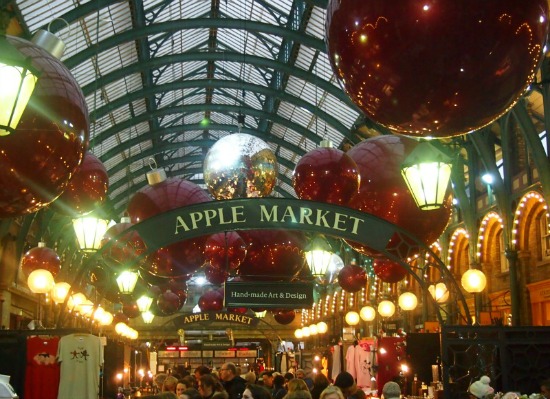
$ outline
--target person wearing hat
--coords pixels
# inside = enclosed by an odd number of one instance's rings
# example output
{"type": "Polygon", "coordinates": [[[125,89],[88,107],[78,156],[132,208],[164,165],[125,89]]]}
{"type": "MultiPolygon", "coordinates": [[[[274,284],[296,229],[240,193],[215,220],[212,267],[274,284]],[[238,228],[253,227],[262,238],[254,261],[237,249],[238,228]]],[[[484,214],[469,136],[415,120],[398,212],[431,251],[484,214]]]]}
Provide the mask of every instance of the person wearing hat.
{"type": "Polygon", "coordinates": [[[472,398],[483,399],[489,395],[494,393],[494,389],[490,385],[490,378],[487,376],[482,376],[479,380],[472,383],[469,388],[468,391],[472,398]]]}
{"type": "Polygon", "coordinates": [[[339,387],[343,394],[346,399],[353,394],[354,394],[357,389],[357,386],[353,377],[349,372],[343,371],[337,375],[333,385],[339,387]]]}
{"type": "Polygon", "coordinates": [[[401,390],[400,386],[396,382],[390,381],[383,386],[382,393],[384,399],[399,399],[401,395],[401,390]]]}

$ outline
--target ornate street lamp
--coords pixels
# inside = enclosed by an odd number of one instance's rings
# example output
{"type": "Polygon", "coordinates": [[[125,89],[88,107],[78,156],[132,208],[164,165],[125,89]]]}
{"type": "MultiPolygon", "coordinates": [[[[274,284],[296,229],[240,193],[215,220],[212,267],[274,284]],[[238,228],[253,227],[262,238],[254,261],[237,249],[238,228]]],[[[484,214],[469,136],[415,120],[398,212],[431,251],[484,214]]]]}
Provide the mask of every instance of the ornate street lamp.
{"type": "Polygon", "coordinates": [[[148,311],[144,311],[146,312],[142,312],[142,318],[145,324],[151,324],[155,316],[152,312],[148,311]]]}
{"type": "Polygon", "coordinates": [[[405,160],[401,166],[402,175],[416,203],[420,209],[425,210],[438,209],[444,204],[451,173],[451,159],[444,153],[436,148],[428,142],[419,143],[405,160]]]}
{"type": "Polygon", "coordinates": [[[138,308],[141,313],[149,311],[153,301],[153,298],[150,297],[146,295],[142,295],[141,297],[136,300],[136,303],[138,308]]]}
{"type": "Polygon", "coordinates": [[[323,235],[317,235],[311,242],[305,252],[305,258],[313,276],[316,277],[324,277],[331,263],[332,253],[330,246],[323,235]]]}
{"type": "Polygon", "coordinates": [[[35,86],[38,79],[36,70],[32,66],[30,59],[21,54],[8,40],[3,33],[0,37],[0,80],[2,83],[2,89],[0,92],[0,136],[8,135],[14,132],[33,92],[35,86]]]}
{"type": "Polygon", "coordinates": [[[112,224],[110,220],[90,215],[86,215],[75,219],[73,219],[73,225],[80,249],[85,252],[95,252],[100,248],[101,242],[105,233],[112,224]]]}
{"type": "Polygon", "coordinates": [[[138,275],[136,272],[128,271],[123,271],[116,279],[120,294],[130,294],[133,292],[138,280],[138,275]]]}

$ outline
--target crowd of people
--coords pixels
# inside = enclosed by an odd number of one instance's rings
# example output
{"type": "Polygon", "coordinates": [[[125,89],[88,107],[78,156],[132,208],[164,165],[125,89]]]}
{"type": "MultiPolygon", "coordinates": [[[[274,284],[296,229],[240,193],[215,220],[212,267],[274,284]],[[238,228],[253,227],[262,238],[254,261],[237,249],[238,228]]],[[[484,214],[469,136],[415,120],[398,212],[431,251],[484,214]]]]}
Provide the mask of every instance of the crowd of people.
{"type": "MultiPolygon", "coordinates": [[[[234,363],[229,362],[224,364],[217,370],[211,370],[205,366],[200,366],[195,369],[194,374],[182,377],[160,373],[155,376],[155,383],[158,393],[142,397],[150,399],[365,399],[365,393],[358,388],[352,375],[346,372],[342,372],[337,376],[332,385],[324,374],[316,374],[312,379],[301,369],[296,370],[295,374],[289,372],[285,374],[271,371],[264,371],[258,376],[252,371],[241,375],[240,370],[234,363]]],[[[399,398],[401,392],[398,384],[389,381],[384,387],[383,392],[385,399],[399,398]]]]}

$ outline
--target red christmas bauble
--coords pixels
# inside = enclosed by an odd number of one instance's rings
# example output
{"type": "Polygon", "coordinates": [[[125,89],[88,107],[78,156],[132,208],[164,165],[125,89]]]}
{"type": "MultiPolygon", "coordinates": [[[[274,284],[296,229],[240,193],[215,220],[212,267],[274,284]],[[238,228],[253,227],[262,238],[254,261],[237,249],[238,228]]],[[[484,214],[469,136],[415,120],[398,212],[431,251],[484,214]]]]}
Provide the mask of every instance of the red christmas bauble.
{"type": "Polygon", "coordinates": [[[344,291],[351,292],[357,292],[366,286],[367,280],[367,274],[365,270],[361,267],[355,264],[350,264],[343,267],[338,274],[338,282],[344,291]]]}
{"type": "Polygon", "coordinates": [[[101,205],[106,198],[109,185],[109,177],[106,169],[104,165],[95,155],[87,151],[81,164],[71,178],[67,187],[59,198],[51,204],[55,211],[74,218],[92,211],[101,205]]]}
{"type": "Polygon", "coordinates": [[[24,56],[29,58],[39,74],[35,89],[14,133],[2,137],[0,156],[0,188],[0,218],[9,218],[35,212],[54,201],[63,191],[82,160],[88,144],[88,132],[89,126],[87,106],[79,85],[63,63],[38,46],[21,38],[6,36],[7,40],[24,56]]]}
{"type": "Polygon", "coordinates": [[[170,280],[169,278],[156,276],[152,274],[148,271],[150,267],[146,266],[142,266],[139,271],[140,277],[147,283],[153,286],[162,287],[164,287],[170,280]]]}
{"type": "Polygon", "coordinates": [[[114,225],[109,228],[104,235],[100,245],[101,254],[106,263],[110,266],[118,267],[123,266],[126,270],[138,268],[140,262],[135,262],[147,249],[145,244],[139,235],[136,230],[127,231],[133,224],[128,221],[124,221],[114,225]],[[108,247],[105,246],[110,243],[108,247]]]}
{"type": "MultiPolygon", "coordinates": [[[[400,167],[404,160],[417,144],[415,140],[392,135],[386,135],[368,139],[354,146],[348,153],[357,163],[362,178],[359,192],[350,201],[348,206],[354,209],[377,216],[394,224],[416,236],[420,241],[428,245],[434,242],[442,234],[450,219],[452,203],[451,195],[441,209],[427,210],[421,210],[416,204],[402,176],[400,167]]],[[[345,241],[356,250],[366,255],[379,255],[379,252],[365,245],[350,241],[345,241]]],[[[402,242],[397,236],[391,239],[386,248],[395,247],[402,242]]]]}
{"type": "Polygon", "coordinates": [[[177,312],[183,305],[181,302],[180,297],[176,294],[169,290],[166,291],[158,296],[156,303],[162,315],[167,316],[171,315],[177,312]]]}
{"type": "Polygon", "coordinates": [[[408,272],[404,267],[399,264],[388,259],[383,257],[375,257],[373,260],[373,268],[374,272],[383,282],[390,283],[395,283],[400,281],[407,276],[408,272]]]}
{"type": "Polygon", "coordinates": [[[224,283],[229,275],[227,271],[222,268],[216,266],[208,265],[204,267],[205,279],[212,284],[217,285],[224,283]]]}
{"type": "Polygon", "coordinates": [[[239,275],[245,280],[261,280],[290,281],[298,274],[304,265],[305,261],[303,250],[305,243],[305,237],[303,233],[283,230],[252,230],[248,231],[242,231],[241,235],[247,244],[247,255],[238,270],[239,275]]]}
{"type": "MultiPolygon", "coordinates": [[[[128,213],[134,223],[145,220],[151,217],[167,211],[181,207],[210,201],[208,194],[197,185],[191,182],[177,178],[169,178],[158,183],[146,187],[135,194],[128,205],[128,213]]],[[[160,249],[149,256],[149,272],[155,275],[172,278],[192,274],[202,266],[205,262],[204,252],[206,237],[199,237],[191,239],[183,240],[160,249]]]]}
{"type": "Polygon", "coordinates": [[[21,260],[21,268],[25,276],[28,277],[30,273],[38,269],[43,269],[47,270],[55,277],[59,272],[61,268],[61,262],[59,257],[53,249],[47,247],[40,243],[39,246],[32,248],[24,254],[21,260]]]}
{"type": "Polygon", "coordinates": [[[297,194],[300,199],[317,201],[339,205],[343,205],[347,204],[351,197],[358,191],[360,178],[356,163],[347,154],[340,150],[335,148],[322,147],[312,150],[301,157],[294,170],[292,183],[297,194]]]}
{"type": "Polygon", "coordinates": [[[240,314],[246,314],[246,313],[248,310],[248,308],[244,307],[236,307],[238,308],[233,307],[229,307],[228,309],[227,307],[227,311],[231,313],[240,314]]]}
{"type": "Polygon", "coordinates": [[[113,320],[112,324],[115,325],[118,323],[123,323],[128,324],[129,322],[129,317],[121,311],[118,312],[113,315],[113,320]]]}
{"type": "Polygon", "coordinates": [[[224,269],[228,268],[232,270],[238,268],[246,256],[246,245],[244,241],[238,233],[232,231],[225,233],[217,233],[208,237],[205,243],[205,256],[210,265],[219,269],[224,269]]]}
{"type": "Polygon", "coordinates": [[[223,309],[224,295],[218,290],[212,290],[208,291],[201,296],[198,301],[198,305],[202,312],[213,311],[218,311],[223,309]]]}
{"type": "Polygon", "coordinates": [[[371,119],[400,134],[416,136],[448,137],[467,133],[490,123],[512,107],[532,81],[542,56],[548,31],[547,22],[548,8],[546,0],[489,0],[481,2],[467,1],[430,1],[403,0],[397,8],[394,3],[383,0],[358,1],[354,0],[331,0],[327,8],[326,37],[330,61],[336,76],[352,100],[371,119]]]}
{"type": "Polygon", "coordinates": [[[289,324],[293,322],[295,318],[295,311],[293,310],[279,310],[273,313],[274,320],[278,322],[277,323],[285,325],[289,324]]]}
{"type": "Polygon", "coordinates": [[[141,315],[141,313],[135,301],[127,301],[129,302],[123,304],[122,312],[131,319],[136,318],[141,315]]]}

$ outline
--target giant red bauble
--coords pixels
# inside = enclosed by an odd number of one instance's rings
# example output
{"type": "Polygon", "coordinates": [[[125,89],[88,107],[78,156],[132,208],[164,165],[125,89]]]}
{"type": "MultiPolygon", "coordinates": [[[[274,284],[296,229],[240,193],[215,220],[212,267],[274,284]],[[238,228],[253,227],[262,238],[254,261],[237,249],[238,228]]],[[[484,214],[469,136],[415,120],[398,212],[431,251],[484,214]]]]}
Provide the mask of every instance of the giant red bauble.
{"type": "Polygon", "coordinates": [[[378,277],[382,281],[388,283],[395,283],[400,281],[407,276],[408,272],[404,267],[397,263],[386,258],[382,257],[374,257],[373,260],[373,268],[374,272],[378,277]]]}
{"type": "Polygon", "coordinates": [[[398,6],[393,2],[385,0],[330,0],[327,9],[326,38],[330,62],[337,78],[353,101],[371,119],[399,134],[418,136],[446,137],[468,133],[490,123],[512,107],[532,81],[542,56],[547,34],[547,22],[548,8],[546,0],[425,1],[409,0],[400,1],[398,6]]]}
{"type": "Polygon", "coordinates": [[[205,244],[205,256],[210,265],[216,268],[221,269],[233,270],[239,267],[246,256],[246,244],[239,234],[233,231],[222,233],[217,233],[208,237],[205,244]]]}
{"type": "Polygon", "coordinates": [[[32,95],[15,132],[1,137],[0,166],[0,218],[9,218],[35,212],[54,201],[63,191],[82,160],[88,144],[89,132],[88,112],[85,99],[77,82],[63,63],[38,46],[21,38],[6,36],[7,40],[24,56],[28,58],[39,73],[39,77],[32,95]]]}
{"type": "Polygon", "coordinates": [[[206,280],[212,284],[219,285],[225,282],[229,274],[223,267],[219,267],[210,265],[204,266],[204,272],[206,280]]]}
{"type": "MultiPolygon", "coordinates": [[[[451,213],[451,195],[441,208],[432,210],[421,210],[416,204],[401,174],[401,165],[410,152],[416,147],[417,141],[408,138],[391,135],[370,138],[354,146],[348,153],[357,163],[361,177],[360,191],[350,201],[348,206],[352,208],[381,218],[409,232],[426,245],[433,243],[443,232],[449,221],[451,213]]],[[[401,252],[404,258],[412,255],[419,249],[408,240],[402,240],[397,235],[392,237],[385,249],[395,248],[404,242],[408,243],[401,252]]],[[[347,241],[349,245],[359,252],[368,255],[377,255],[381,252],[358,242],[347,241]]]]}
{"type": "Polygon", "coordinates": [[[42,245],[44,244],[39,244],[39,246],[32,248],[24,254],[21,260],[21,268],[25,277],[29,277],[30,273],[38,269],[43,269],[47,270],[55,277],[59,272],[61,268],[61,261],[57,253],[52,249],[42,245]]]}
{"type": "Polygon", "coordinates": [[[123,266],[125,270],[134,269],[138,267],[141,260],[139,258],[147,249],[144,242],[135,230],[128,230],[133,224],[128,221],[124,220],[112,226],[106,231],[100,245],[100,252],[102,257],[109,266],[118,267],[123,266]]]}
{"type": "Polygon", "coordinates": [[[366,286],[367,280],[368,280],[366,271],[361,267],[355,264],[348,264],[342,268],[338,274],[338,283],[344,291],[351,292],[357,292],[366,286]]]}
{"type": "Polygon", "coordinates": [[[198,301],[198,305],[202,312],[213,311],[217,311],[222,310],[224,301],[224,297],[223,293],[218,290],[210,290],[201,295],[198,301]]]}
{"type": "Polygon", "coordinates": [[[254,280],[291,281],[300,271],[304,265],[305,260],[303,250],[305,243],[305,237],[303,233],[299,232],[280,230],[249,230],[240,233],[247,245],[247,255],[238,270],[239,275],[245,280],[254,280]]]}
{"type": "Polygon", "coordinates": [[[285,325],[290,324],[295,318],[295,311],[293,310],[278,310],[273,312],[273,316],[274,318],[277,323],[285,325]]]}
{"type": "Polygon", "coordinates": [[[82,162],[71,178],[66,188],[60,197],[51,204],[55,211],[75,218],[90,212],[100,206],[106,198],[109,185],[109,177],[106,169],[104,165],[95,155],[90,152],[86,152],[82,162]]]}
{"type": "MultiPolygon", "coordinates": [[[[128,206],[128,213],[131,218],[132,222],[136,223],[170,210],[199,203],[207,202],[211,200],[207,193],[194,183],[178,178],[169,178],[155,184],[149,185],[136,193],[132,198],[128,206]]],[[[152,274],[163,277],[175,278],[191,274],[200,268],[205,262],[204,252],[206,237],[198,237],[191,239],[183,240],[160,249],[149,256],[149,270],[152,274]]]]}
{"type": "Polygon", "coordinates": [[[360,177],[356,163],[345,153],[339,149],[327,147],[322,147],[310,151],[301,157],[294,170],[292,183],[295,191],[299,198],[305,200],[310,200],[340,205],[345,205],[358,190],[360,181],[360,177]]]}
{"type": "Polygon", "coordinates": [[[141,315],[141,313],[135,301],[131,300],[127,301],[127,302],[123,303],[122,312],[131,319],[136,318],[141,315]]]}
{"type": "Polygon", "coordinates": [[[177,312],[183,305],[179,296],[171,291],[169,289],[157,297],[156,304],[162,315],[167,316],[171,315],[177,312]]]}

